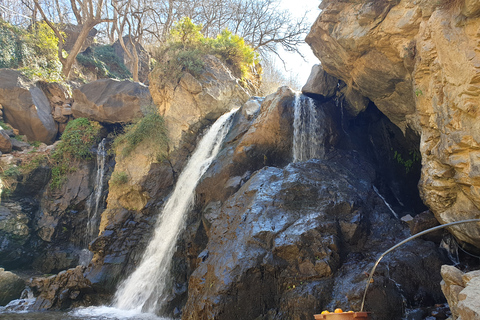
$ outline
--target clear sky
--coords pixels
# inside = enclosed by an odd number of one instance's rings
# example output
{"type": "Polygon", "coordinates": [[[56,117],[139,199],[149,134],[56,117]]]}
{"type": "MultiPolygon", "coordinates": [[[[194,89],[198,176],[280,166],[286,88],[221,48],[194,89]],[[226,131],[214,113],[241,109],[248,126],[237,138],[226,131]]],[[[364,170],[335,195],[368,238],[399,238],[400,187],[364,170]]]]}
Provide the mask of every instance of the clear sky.
{"type": "MultiPolygon", "coordinates": [[[[303,86],[306,82],[310,73],[312,66],[319,63],[319,60],[314,56],[312,51],[309,46],[305,44],[300,49],[306,60],[305,62],[298,54],[293,54],[286,52],[282,55],[287,65],[287,69],[286,74],[298,75],[298,82],[303,86]]],[[[281,0],[281,3],[284,8],[289,10],[295,17],[300,17],[307,11],[309,11],[308,18],[308,21],[311,26],[320,13],[318,7],[321,1],[322,0],[281,0]]]]}

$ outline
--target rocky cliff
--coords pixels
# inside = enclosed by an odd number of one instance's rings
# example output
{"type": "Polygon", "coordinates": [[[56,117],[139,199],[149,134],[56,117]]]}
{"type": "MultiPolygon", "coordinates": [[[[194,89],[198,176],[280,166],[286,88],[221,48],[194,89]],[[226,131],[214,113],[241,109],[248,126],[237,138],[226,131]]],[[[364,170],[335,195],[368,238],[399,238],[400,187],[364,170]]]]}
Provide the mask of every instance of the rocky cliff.
{"type": "MultiPolygon", "coordinates": [[[[345,82],[344,93],[351,106],[348,111],[353,115],[362,112],[366,106],[365,97],[371,101],[394,123],[406,133],[413,131],[421,136],[420,148],[422,159],[422,172],[419,187],[422,198],[440,222],[445,223],[457,220],[480,217],[479,151],[478,108],[480,88],[480,52],[478,48],[480,21],[480,6],[477,1],[463,0],[456,1],[390,0],[336,1],[324,0],[320,6],[323,11],[313,26],[307,40],[326,72],[345,82]]],[[[463,225],[450,228],[458,239],[480,247],[480,228],[476,225],[463,225]]]]}

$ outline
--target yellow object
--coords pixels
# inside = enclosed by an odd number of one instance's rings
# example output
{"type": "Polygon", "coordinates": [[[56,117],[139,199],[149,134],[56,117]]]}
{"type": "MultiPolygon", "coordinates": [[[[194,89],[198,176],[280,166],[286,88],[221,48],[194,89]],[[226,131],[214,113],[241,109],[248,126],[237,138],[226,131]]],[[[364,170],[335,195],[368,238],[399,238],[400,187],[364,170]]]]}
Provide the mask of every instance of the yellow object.
{"type": "Polygon", "coordinates": [[[326,310],[324,311],[322,311],[321,314],[329,314],[330,312],[326,310]]]}
{"type": "Polygon", "coordinates": [[[354,313],[354,311],[348,311],[348,313],[354,313]]]}
{"type": "Polygon", "coordinates": [[[343,313],[343,310],[339,308],[335,309],[334,313],[343,313]]]}

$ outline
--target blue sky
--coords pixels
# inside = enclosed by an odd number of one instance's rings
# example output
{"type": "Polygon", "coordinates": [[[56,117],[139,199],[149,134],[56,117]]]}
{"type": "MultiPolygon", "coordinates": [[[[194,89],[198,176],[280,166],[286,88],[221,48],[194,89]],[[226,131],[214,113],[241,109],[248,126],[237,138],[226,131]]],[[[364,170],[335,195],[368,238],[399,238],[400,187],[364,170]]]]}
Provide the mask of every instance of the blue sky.
{"type": "MultiPolygon", "coordinates": [[[[298,76],[298,80],[301,85],[305,84],[306,80],[307,80],[313,65],[319,63],[319,61],[313,54],[309,46],[305,44],[301,49],[302,54],[304,55],[307,61],[306,62],[297,54],[291,54],[287,52],[283,55],[287,65],[287,73],[291,73],[298,76]]],[[[286,9],[290,10],[292,14],[296,17],[302,16],[306,11],[310,11],[308,17],[311,26],[320,13],[318,7],[321,1],[319,0],[281,0],[282,6],[286,9]]]]}

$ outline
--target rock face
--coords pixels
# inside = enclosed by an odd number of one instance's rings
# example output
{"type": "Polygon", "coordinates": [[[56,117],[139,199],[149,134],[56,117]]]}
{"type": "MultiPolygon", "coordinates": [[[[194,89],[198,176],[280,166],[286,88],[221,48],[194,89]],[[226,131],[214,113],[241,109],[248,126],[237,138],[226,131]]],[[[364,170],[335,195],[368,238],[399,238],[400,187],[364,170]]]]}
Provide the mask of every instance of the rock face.
{"type": "MultiPolygon", "coordinates": [[[[150,56],[148,52],[138,43],[136,46],[137,53],[139,57],[139,69],[138,71],[139,81],[145,83],[148,79],[148,75],[150,71],[150,56]]],[[[125,52],[118,39],[113,45],[116,55],[120,57],[123,62],[130,72],[133,73],[134,60],[129,58],[129,56],[125,52]]],[[[129,36],[124,36],[123,39],[126,48],[132,52],[132,45],[129,40],[129,36]]]]}
{"type": "Polygon", "coordinates": [[[165,79],[160,79],[157,73],[153,72],[149,75],[150,79],[150,90],[152,94],[153,100],[160,109],[160,114],[164,116],[167,126],[172,150],[178,148],[183,135],[189,133],[190,128],[202,121],[211,121],[216,119],[221,115],[234,108],[238,108],[249,99],[247,93],[240,86],[227,68],[222,64],[220,60],[213,56],[206,56],[204,59],[204,69],[197,79],[188,73],[184,74],[178,84],[169,83],[165,84],[165,79]]]}
{"type": "Polygon", "coordinates": [[[21,293],[25,288],[25,281],[16,275],[11,272],[7,271],[0,267],[0,306],[5,306],[9,301],[20,298],[21,293]]]}
{"type": "Polygon", "coordinates": [[[60,310],[75,304],[75,301],[80,301],[84,296],[92,291],[90,281],[84,278],[83,272],[84,267],[78,266],[78,267],[61,272],[57,275],[46,278],[35,278],[28,283],[36,297],[35,303],[29,307],[29,311],[44,311],[54,308],[60,310]]]}
{"type": "Polygon", "coordinates": [[[224,113],[243,104],[248,98],[245,92],[239,86],[226,67],[216,57],[205,57],[205,68],[198,79],[186,72],[176,86],[170,85],[162,86],[162,79],[155,78],[155,73],[150,74],[150,91],[154,101],[164,118],[169,135],[167,160],[163,160],[150,156],[149,148],[155,148],[147,142],[127,157],[117,157],[114,174],[128,174],[128,180],[125,184],[110,185],[107,210],[103,213],[100,227],[101,235],[91,245],[91,249],[95,254],[91,265],[87,271],[87,276],[92,282],[94,287],[101,291],[112,293],[118,281],[130,273],[135,264],[141,257],[142,251],[150,235],[158,213],[176,178],[183,167],[187,158],[194,149],[202,130],[224,113]]]}
{"type": "Polygon", "coordinates": [[[318,96],[328,98],[330,98],[335,95],[338,83],[338,79],[337,79],[324,71],[322,65],[318,64],[312,67],[312,70],[307,82],[302,89],[302,93],[309,95],[318,96]]]}
{"type": "Polygon", "coordinates": [[[142,116],[142,108],[149,108],[152,104],[152,100],[148,88],[142,84],[129,81],[121,81],[110,79],[102,79],[87,84],[78,89],[74,89],[73,96],[74,102],[72,106],[72,113],[75,118],[84,117],[93,120],[106,123],[128,123],[142,116]]]}
{"type": "MultiPolygon", "coordinates": [[[[263,101],[259,113],[252,118],[242,109],[250,107],[248,102],[239,112],[217,160],[210,167],[197,188],[197,203],[188,220],[190,224],[179,245],[173,268],[175,293],[169,300],[173,301],[169,310],[174,314],[179,305],[186,302],[181,319],[307,319],[327,308],[359,309],[366,280],[364,272],[368,272],[378,254],[408,234],[408,226],[395,219],[373,188],[373,182],[380,186],[387,175],[375,170],[363,156],[373,152],[342,150],[346,138],[361,136],[345,126],[346,136],[331,140],[338,142],[326,150],[325,159],[286,164],[291,162],[292,154],[280,153],[264,159],[265,163],[251,159],[243,161],[238,151],[247,148],[251,155],[275,154],[275,150],[284,150],[285,139],[292,139],[292,122],[286,128],[283,121],[293,118],[293,92],[282,87],[278,92],[263,101]],[[263,129],[273,132],[279,125],[285,134],[278,139],[270,139],[263,129]]],[[[440,268],[443,258],[432,243],[420,240],[403,248],[386,260],[387,267],[381,266],[367,297],[366,308],[373,313],[372,319],[402,319],[404,300],[407,307],[423,307],[443,300],[438,283],[440,268]],[[426,269],[412,271],[410,266],[422,264],[426,269]]],[[[323,109],[325,117],[338,117],[339,111],[332,102],[317,103],[317,108],[323,109]]],[[[339,127],[330,129],[329,135],[340,135],[341,123],[339,127]]],[[[370,120],[369,126],[384,125],[370,120]]]]}
{"type": "MultiPolygon", "coordinates": [[[[421,135],[422,175],[419,186],[422,197],[440,222],[444,223],[469,218],[480,217],[479,173],[477,169],[480,161],[477,156],[480,139],[478,135],[477,120],[480,71],[480,54],[477,48],[480,23],[476,1],[415,1],[411,0],[391,1],[338,1],[324,0],[321,5],[322,11],[306,40],[320,60],[325,71],[343,81],[350,92],[356,92],[369,99],[394,123],[405,132],[410,129],[421,135]]],[[[480,237],[478,225],[463,225],[451,229],[457,238],[480,247],[480,237]]],[[[353,106],[349,111],[354,115],[363,109],[360,103],[360,107],[353,106]]]]}
{"type": "Polygon", "coordinates": [[[441,283],[442,290],[446,297],[452,313],[453,319],[464,320],[471,320],[480,318],[480,304],[478,300],[478,297],[480,293],[480,270],[464,273],[452,266],[443,265],[441,271],[443,279],[441,283]]]}
{"type": "Polygon", "coordinates": [[[41,89],[31,83],[17,71],[3,68],[0,72],[0,103],[3,107],[3,116],[6,122],[10,124],[17,129],[31,141],[40,141],[49,144],[53,143],[57,133],[57,129],[51,113],[51,107],[47,98],[41,89]]]}

